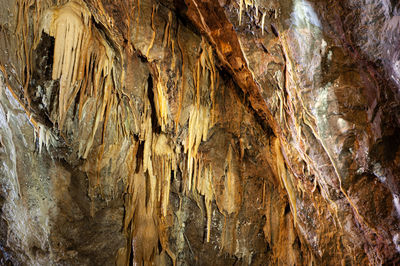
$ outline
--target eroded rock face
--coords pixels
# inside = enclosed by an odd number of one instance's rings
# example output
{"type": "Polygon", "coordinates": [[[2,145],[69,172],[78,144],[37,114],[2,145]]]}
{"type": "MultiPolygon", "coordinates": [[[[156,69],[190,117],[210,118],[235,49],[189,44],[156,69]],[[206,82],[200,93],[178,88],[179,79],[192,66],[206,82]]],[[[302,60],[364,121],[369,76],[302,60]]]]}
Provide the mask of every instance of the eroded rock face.
{"type": "Polygon", "coordinates": [[[3,0],[0,15],[0,159],[0,216],[0,259],[3,264],[128,265],[133,263],[162,265],[281,264],[395,264],[399,262],[400,235],[399,68],[397,48],[399,41],[398,3],[384,0],[343,1],[269,0],[210,1],[188,0],[164,1],[116,1],[98,0],[50,1],[3,0]]]}

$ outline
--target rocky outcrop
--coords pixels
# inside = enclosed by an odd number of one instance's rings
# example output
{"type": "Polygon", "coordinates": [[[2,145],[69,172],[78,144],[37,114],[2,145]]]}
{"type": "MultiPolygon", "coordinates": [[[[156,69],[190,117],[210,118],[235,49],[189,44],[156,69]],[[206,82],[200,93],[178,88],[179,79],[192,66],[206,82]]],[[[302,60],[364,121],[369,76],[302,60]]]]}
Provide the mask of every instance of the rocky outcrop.
{"type": "Polygon", "coordinates": [[[263,265],[268,264],[397,264],[400,258],[400,194],[399,90],[400,76],[398,58],[398,5],[392,1],[362,0],[331,1],[191,0],[162,1],[54,0],[3,0],[0,15],[0,189],[0,261],[4,264],[63,265],[198,264],[202,265],[241,264],[263,265]]]}

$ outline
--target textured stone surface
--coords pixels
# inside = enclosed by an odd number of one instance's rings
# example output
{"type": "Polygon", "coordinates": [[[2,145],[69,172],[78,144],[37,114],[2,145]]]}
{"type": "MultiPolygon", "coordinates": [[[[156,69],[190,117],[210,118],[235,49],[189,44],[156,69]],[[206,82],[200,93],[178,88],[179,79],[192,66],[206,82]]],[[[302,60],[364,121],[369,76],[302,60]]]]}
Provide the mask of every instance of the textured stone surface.
{"type": "Polygon", "coordinates": [[[134,263],[165,265],[282,264],[287,265],[330,264],[397,264],[400,258],[400,182],[400,114],[399,9],[395,1],[381,0],[310,1],[302,0],[238,0],[112,1],[107,0],[51,1],[2,0],[0,14],[0,260],[1,264],[32,265],[126,265],[134,263]]]}

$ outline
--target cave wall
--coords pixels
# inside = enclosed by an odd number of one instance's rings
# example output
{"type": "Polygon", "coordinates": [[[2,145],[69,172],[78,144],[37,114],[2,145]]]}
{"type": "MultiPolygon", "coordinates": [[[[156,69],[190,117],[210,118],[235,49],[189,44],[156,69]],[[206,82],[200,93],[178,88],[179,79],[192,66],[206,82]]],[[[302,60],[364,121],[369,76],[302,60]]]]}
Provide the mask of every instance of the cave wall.
{"type": "Polygon", "coordinates": [[[395,264],[399,262],[400,242],[399,92],[400,74],[398,59],[399,27],[398,3],[385,0],[342,1],[180,0],[173,1],[43,0],[1,0],[0,23],[0,174],[0,261],[4,264],[116,265],[145,264],[167,265],[278,264],[290,265],[323,264],[395,264]]]}

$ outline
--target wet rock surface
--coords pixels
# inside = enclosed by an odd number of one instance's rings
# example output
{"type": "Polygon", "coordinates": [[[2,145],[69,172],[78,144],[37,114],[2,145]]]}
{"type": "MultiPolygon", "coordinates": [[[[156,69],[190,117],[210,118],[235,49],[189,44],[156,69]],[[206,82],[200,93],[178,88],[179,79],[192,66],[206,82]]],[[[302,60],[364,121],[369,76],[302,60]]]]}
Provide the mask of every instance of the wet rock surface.
{"type": "Polygon", "coordinates": [[[0,95],[0,265],[129,265],[134,263],[164,265],[275,265],[398,264],[400,259],[400,148],[399,61],[397,48],[399,41],[399,5],[394,1],[363,0],[329,1],[196,0],[152,1],[64,0],[0,1],[0,95]]]}

